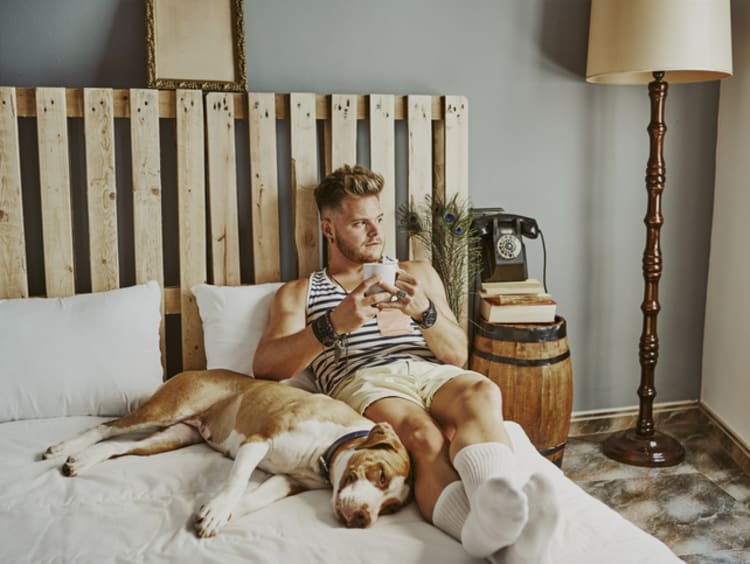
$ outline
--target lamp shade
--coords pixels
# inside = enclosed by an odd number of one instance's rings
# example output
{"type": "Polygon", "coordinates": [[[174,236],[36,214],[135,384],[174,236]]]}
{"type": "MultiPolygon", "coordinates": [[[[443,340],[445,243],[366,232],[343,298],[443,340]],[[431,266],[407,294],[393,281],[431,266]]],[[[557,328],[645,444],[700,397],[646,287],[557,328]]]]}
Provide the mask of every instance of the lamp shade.
{"type": "Polygon", "coordinates": [[[621,84],[643,84],[653,80],[653,72],[664,71],[667,83],[696,82],[720,79],[732,75],[730,0],[592,0],[590,20],[586,78],[587,82],[621,84]]]}

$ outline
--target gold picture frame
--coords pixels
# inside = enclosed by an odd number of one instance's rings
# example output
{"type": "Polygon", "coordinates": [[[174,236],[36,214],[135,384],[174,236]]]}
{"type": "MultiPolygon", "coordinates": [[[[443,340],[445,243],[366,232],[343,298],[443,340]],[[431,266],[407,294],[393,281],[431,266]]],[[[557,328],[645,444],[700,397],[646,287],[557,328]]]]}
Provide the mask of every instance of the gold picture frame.
{"type": "Polygon", "coordinates": [[[147,75],[149,88],[173,89],[182,88],[221,91],[247,91],[245,53],[243,0],[145,0],[147,53],[147,75]]]}

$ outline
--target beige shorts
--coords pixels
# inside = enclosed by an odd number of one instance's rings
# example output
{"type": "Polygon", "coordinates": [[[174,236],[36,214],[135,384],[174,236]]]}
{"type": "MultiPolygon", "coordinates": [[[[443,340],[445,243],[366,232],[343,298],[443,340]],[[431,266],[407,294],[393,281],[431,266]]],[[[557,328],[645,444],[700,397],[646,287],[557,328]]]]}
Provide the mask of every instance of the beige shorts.
{"type": "Polygon", "coordinates": [[[385,365],[360,369],[340,385],[333,393],[333,397],[347,403],[361,414],[375,401],[388,397],[398,397],[412,401],[429,411],[433,397],[441,386],[458,375],[471,373],[467,370],[453,365],[435,363],[424,361],[401,361],[385,365]]]}

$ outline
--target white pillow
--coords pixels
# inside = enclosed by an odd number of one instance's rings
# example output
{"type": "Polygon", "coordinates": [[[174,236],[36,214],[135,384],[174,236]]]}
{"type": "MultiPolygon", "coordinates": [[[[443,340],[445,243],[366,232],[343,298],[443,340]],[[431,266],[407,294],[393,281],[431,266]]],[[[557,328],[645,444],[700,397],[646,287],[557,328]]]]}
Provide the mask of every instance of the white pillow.
{"type": "Polygon", "coordinates": [[[162,382],[163,374],[159,341],[161,289],[154,281],[146,284],[104,292],[61,298],[37,298],[0,300],[0,421],[19,419],[78,415],[118,416],[126,414],[151,395],[162,382]]]}
{"type": "MultiPolygon", "coordinates": [[[[204,284],[199,284],[192,287],[198,306],[202,322],[207,368],[223,368],[251,376],[254,356],[259,341],[268,321],[271,302],[275,293],[284,284],[279,282],[254,285],[232,286],[219,286],[204,284]]],[[[305,371],[284,382],[314,392],[315,388],[310,372],[305,371]]]]}
{"type": "Polygon", "coordinates": [[[273,296],[282,284],[281,282],[244,286],[217,286],[205,284],[199,284],[192,287],[192,291],[196,298],[202,322],[207,368],[223,368],[251,376],[255,350],[268,321],[270,306],[273,296]]]}

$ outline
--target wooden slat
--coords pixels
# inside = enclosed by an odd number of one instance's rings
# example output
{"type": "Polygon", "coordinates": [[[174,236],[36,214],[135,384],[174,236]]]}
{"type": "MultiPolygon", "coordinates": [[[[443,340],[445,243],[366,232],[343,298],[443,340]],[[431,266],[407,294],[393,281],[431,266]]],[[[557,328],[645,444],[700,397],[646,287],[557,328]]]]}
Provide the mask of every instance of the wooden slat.
{"type": "Polygon", "coordinates": [[[331,170],[335,170],[345,164],[353,165],[357,163],[356,151],[357,147],[357,96],[334,94],[331,98],[331,131],[332,135],[331,142],[331,170]]]}
{"type": "MultiPolygon", "coordinates": [[[[427,96],[408,96],[408,200],[411,208],[425,204],[427,196],[432,194],[432,161],[431,98],[427,96]]],[[[431,260],[431,254],[428,248],[415,238],[410,238],[410,259],[431,260]]]]}
{"type": "Polygon", "coordinates": [[[318,215],[314,197],[314,189],[318,182],[317,145],[315,110],[315,94],[292,93],[290,100],[291,144],[291,174],[297,260],[299,277],[303,277],[318,269],[320,265],[319,234],[318,215]]]}
{"type": "MultiPolygon", "coordinates": [[[[144,283],[154,279],[164,289],[164,275],[162,238],[162,195],[158,103],[158,91],[132,88],[129,92],[130,109],[131,159],[133,201],[133,222],[135,269],[136,283],[144,283]]],[[[165,343],[165,299],[162,299],[162,322],[160,328],[160,339],[162,354],[162,363],[166,366],[165,343]]]]}
{"type": "Polygon", "coordinates": [[[70,188],[66,102],[64,88],[39,88],[36,95],[39,159],[46,293],[48,297],[61,297],[75,294],[73,247],[70,188]]]}
{"type": "Polygon", "coordinates": [[[227,93],[209,93],[206,98],[206,115],[210,221],[213,283],[217,285],[240,285],[240,264],[235,142],[234,111],[234,97],[227,93]]]}
{"type": "MultiPolygon", "coordinates": [[[[454,195],[458,196],[459,201],[468,202],[468,177],[469,173],[468,164],[468,102],[466,98],[461,96],[445,96],[445,155],[445,200],[451,199],[454,195]]],[[[464,303],[458,320],[464,329],[468,329],[468,298],[464,303]]],[[[466,277],[468,281],[468,271],[466,277]]]]}
{"type": "Polygon", "coordinates": [[[180,283],[182,299],[182,312],[181,317],[183,370],[205,368],[205,358],[201,322],[196,301],[191,291],[192,285],[206,282],[205,205],[205,183],[203,110],[201,90],[176,90],[177,170],[179,249],[180,267],[180,283]]]}
{"type": "Polygon", "coordinates": [[[275,103],[277,99],[273,93],[248,93],[248,100],[250,165],[251,173],[251,196],[253,243],[254,277],[255,284],[281,280],[278,194],[275,103]]]}
{"type": "MultiPolygon", "coordinates": [[[[17,88],[17,107],[19,117],[31,117],[36,115],[35,92],[34,88],[17,88]]],[[[158,92],[159,114],[161,118],[175,118],[175,90],[162,90],[158,92]]],[[[114,118],[125,118],[130,117],[129,91],[124,89],[114,89],[114,118]]],[[[66,96],[68,107],[68,117],[82,117],[82,110],[83,106],[81,89],[72,89],[66,89],[66,96]]],[[[329,97],[323,94],[317,94],[315,102],[317,120],[330,120],[329,97]]],[[[286,109],[290,95],[282,93],[275,93],[276,119],[281,120],[290,119],[286,109]]],[[[407,119],[407,96],[399,95],[394,97],[394,119],[398,121],[407,119]]],[[[235,101],[235,119],[244,119],[248,117],[244,104],[246,94],[240,93],[231,93],[235,101]]],[[[440,96],[432,96],[430,102],[431,120],[443,120],[442,100],[440,96]]],[[[357,115],[358,120],[368,119],[368,107],[366,95],[357,95],[358,110],[357,115]]]]}
{"type": "Polygon", "coordinates": [[[465,201],[468,197],[468,102],[466,98],[461,96],[445,96],[445,196],[448,200],[455,194],[465,201]]]}
{"type": "Polygon", "coordinates": [[[115,156],[112,89],[84,89],[84,124],[86,155],[87,198],[88,208],[91,281],[93,292],[109,290],[119,287],[119,270],[117,228],[117,196],[115,182],[115,156]]]}
{"type": "Polygon", "coordinates": [[[133,186],[135,271],[137,283],[144,283],[150,280],[155,280],[164,288],[164,277],[162,235],[162,193],[158,101],[158,96],[156,90],[135,89],[131,91],[131,112],[134,117],[130,119],[132,180],[133,186]]]}
{"type": "Polygon", "coordinates": [[[397,228],[398,211],[396,207],[395,171],[395,138],[394,115],[394,97],[390,95],[371,94],[369,98],[370,130],[370,168],[384,177],[384,187],[380,197],[381,206],[384,214],[385,255],[396,258],[397,228]]]}
{"type": "Polygon", "coordinates": [[[27,266],[26,262],[22,199],[17,111],[15,89],[3,86],[0,90],[0,298],[15,298],[28,297],[27,266]]]}

